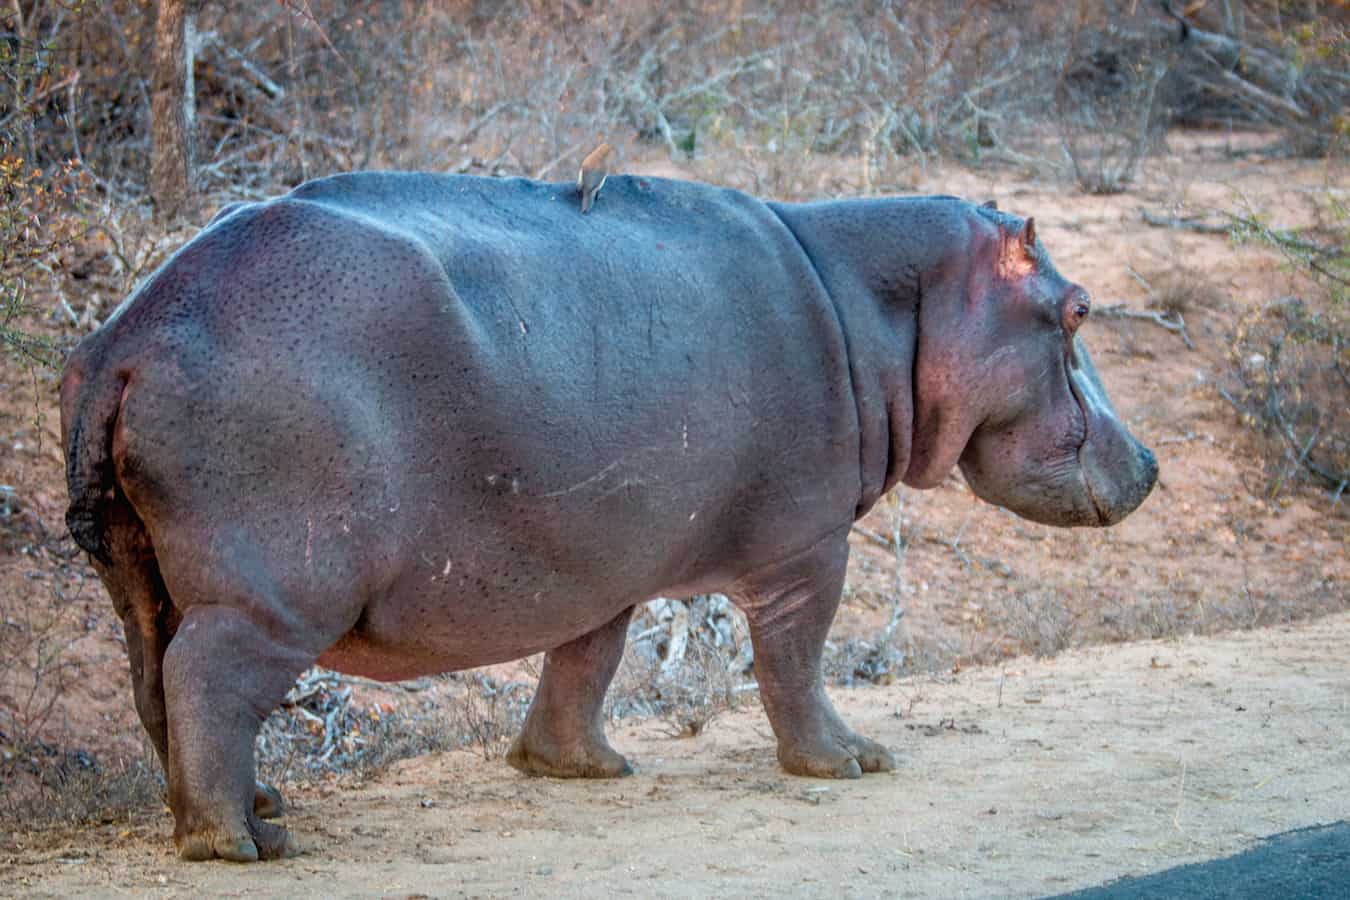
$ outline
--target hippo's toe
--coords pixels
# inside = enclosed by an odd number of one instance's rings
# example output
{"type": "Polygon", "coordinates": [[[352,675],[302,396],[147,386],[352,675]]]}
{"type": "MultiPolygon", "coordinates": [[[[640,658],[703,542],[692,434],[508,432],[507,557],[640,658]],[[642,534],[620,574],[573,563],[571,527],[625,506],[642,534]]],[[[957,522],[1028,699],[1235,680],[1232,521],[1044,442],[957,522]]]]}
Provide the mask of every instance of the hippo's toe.
{"type": "Polygon", "coordinates": [[[891,771],[896,765],[894,756],[885,746],[849,731],[838,735],[830,734],[817,741],[780,742],[778,753],[780,764],[791,774],[814,777],[847,779],[858,778],[864,773],[891,771]]]}
{"type": "Polygon", "coordinates": [[[253,806],[254,815],[262,819],[278,818],[285,813],[285,803],[279,791],[271,785],[258,781],[256,785],[253,806]]]}
{"type": "Polygon", "coordinates": [[[280,826],[264,822],[257,822],[254,826],[254,836],[256,840],[259,858],[266,860],[289,858],[300,855],[302,851],[298,842],[288,830],[280,826]]]}
{"type": "Polygon", "coordinates": [[[180,858],[186,861],[202,861],[216,859],[237,862],[252,862],[293,857],[301,853],[300,845],[286,828],[254,819],[249,825],[249,832],[236,832],[223,829],[207,828],[175,836],[175,841],[180,858]]]}
{"type": "Polygon", "coordinates": [[[235,833],[214,829],[204,829],[175,837],[175,841],[180,858],[186,861],[203,861],[217,858],[238,862],[253,862],[259,860],[259,849],[248,833],[235,833]]]}

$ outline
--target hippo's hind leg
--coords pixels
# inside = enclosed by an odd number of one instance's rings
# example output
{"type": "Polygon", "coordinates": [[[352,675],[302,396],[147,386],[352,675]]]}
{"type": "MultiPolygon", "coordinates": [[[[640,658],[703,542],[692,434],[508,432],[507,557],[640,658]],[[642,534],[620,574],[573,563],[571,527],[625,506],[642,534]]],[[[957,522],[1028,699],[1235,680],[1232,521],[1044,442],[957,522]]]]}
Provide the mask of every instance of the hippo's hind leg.
{"type": "Polygon", "coordinates": [[[255,774],[254,742],[263,720],[281,700],[300,672],[313,663],[318,652],[292,646],[277,636],[265,617],[239,603],[217,602],[190,606],[164,657],[164,686],[169,719],[169,802],[175,818],[175,843],[182,858],[190,860],[220,858],[242,862],[294,855],[299,849],[284,828],[263,822],[257,810],[259,790],[255,774]]]}
{"type": "Polygon", "coordinates": [[[631,606],[605,625],[547,653],[541,678],[522,730],[507,755],[508,763],[526,774],[568,778],[604,778],[632,774],[627,761],[607,743],[603,728],[603,705],[606,692],[622,658],[631,606]]]}
{"type": "MultiPolygon", "coordinates": [[[[179,616],[164,586],[148,531],[125,498],[119,496],[103,510],[107,527],[109,564],[93,559],[94,566],[108,590],[124,628],[135,706],[166,777],[169,771],[168,728],[164,694],[163,665],[165,651],[179,624],[179,616]]],[[[262,818],[272,818],[284,813],[284,799],[275,788],[262,782],[256,782],[253,802],[254,814],[262,818]]]]}
{"type": "Polygon", "coordinates": [[[855,734],[838,716],[824,690],[821,664],[824,642],[838,606],[844,580],[848,551],[846,533],[829,538],[807,551],[759,572],[738,584],[732,594],[747,613],[754,652],[754,668],[764,706],[777,739],[779,761],[789,773],[819,777],[856,778],[862,773],[893,770],[895,758],[883,745],[855,734]]]}
{"type": "Polygon", "coordinates": [[[299,674],[351,624],[338,615],[309,615],[316,610],[331,614],[348,574],[318,584],[287,571],[284,552],[268,553],[240,534],[206,535],[186,524],[174,535],[175,547],[160,554],[166,582],[184,615],[164,655],[163,678],[168,720],[169,802],[175,818],[174,840],[181,858],[192,860],[218,858],[240,862],[296,855],[298,846],[283,827],[262,821],[253,745],[263,719],[278,705],[299,674]],[[216,552],[204,555],[201,546],[216,552]]]}
{"type": "Polygon", "coordinates": [[[93,564],[109,592],[113,605],[123,624],[136,709],[164,770],[168,768],[168,739],[162,675],[163,656],[176,624],[173,608],[162,583],[148,532],[125,499],[118,498],[105,509],[108,563],[93,558],[93,564]]]}

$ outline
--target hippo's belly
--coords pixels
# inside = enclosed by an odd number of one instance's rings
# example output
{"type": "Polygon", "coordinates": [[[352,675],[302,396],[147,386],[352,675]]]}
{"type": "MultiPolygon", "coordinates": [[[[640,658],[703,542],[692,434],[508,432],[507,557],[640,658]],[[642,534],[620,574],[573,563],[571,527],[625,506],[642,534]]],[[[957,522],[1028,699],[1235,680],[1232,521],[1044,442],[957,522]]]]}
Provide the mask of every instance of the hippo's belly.
{"type": "MultiPolygon", "coordinates": [[[[644,454],[631,449],[616,462],[560,466],[569,473],[559,481],[559,450],[547,462],[516,454],[510,476],[497,474],[479,458],[468,459],[455,468],[456,477],[423,479],[397,486],[401,502],[354,526],[349,541],[333,542],[334,551],[365,558],[361,611],[353,626],[319,658],[320,664],[352,674],[391,680],[465,669],[515,659],[562,645],[606,624],[625,609],[658,595],[684,596],[726,585],[751,544],[778,530],[765,525],[781,515],[763,508],[765,492],[752,480],[758,503],[752,504],[724,479],[708,475],[712,462],[673,463],[666,452],[644,454]]],[[[794,526],[777,535],[790,546],[800,541],[794,526]]]]}

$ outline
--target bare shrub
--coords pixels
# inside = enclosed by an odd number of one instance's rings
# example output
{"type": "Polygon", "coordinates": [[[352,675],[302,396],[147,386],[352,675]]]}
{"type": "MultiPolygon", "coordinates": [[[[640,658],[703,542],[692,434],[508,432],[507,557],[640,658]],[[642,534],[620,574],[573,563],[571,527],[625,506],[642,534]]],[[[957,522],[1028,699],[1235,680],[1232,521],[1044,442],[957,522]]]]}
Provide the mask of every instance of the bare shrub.
{"type": "Polygon", "coordinates": [[[1057,74],[1054,101],[1061,143],[1080,189],[1092,194],[1120,193],[1131,183],[1143,158],[1159,141],[1165,122],[1159,102],[1159,86],[1167,73],[1171,59],[1166,37],[1129,27],[1127,12],[1109,3],[1104,11],[1082,5],[1063,39],[1063,63],[1057,74]]]}
{"type": "Polygon", "coordinates": [[[1287,152],[1318,156],[1326,154],[1350,134],[1350,32],[1345,16],[1332,13],[1319,0],[1248,0],[1218,4],[1183,4],[1189,8],[1184,19],[1169,1],[1161,4],[1175,22],[1155,22],[1155,30],[1173,28],[1175,23],[1185,23],[1177,37],[1178,57],[1168,79],[1170,118],[1176,124],[1234,127],[1243,125],[1279,130],[1287,152]]]}
{"type": "Polygon", "coordinates": [[[423,680],[420,689],[432,685],[446,688],[425,697],[359,679],[352,679],[317,667],[307,671],[287,695],[281,706],[263,723],[256,745],[259,770],[263,778],[280,784],[339,776],[371,777],[399,760],[428,753],[467,748],[476,750],[486,759],[501,758],[523,723],[532,691],[530,685],[517,682],[501,683],[480,672],[423,680]],[[355,701],[353,687],[364,684],[393,695],[391,701],[355,701]]]}
{"type": "Polygon", "coordinates": [[[1218,388],[1259,440],[1268,476],[1267,496],[1274,500],[1289,484],[1308,479],[1328,489],[1336,505],[1350,484],[1350,207],[1328,197],[1326,213],[1330,218],[1322,240],[1270,227],[1253,212],[1235,218],[1238,237],[1280,249],[1293,271],[1312,285],[1308,297],[1287,296],[1258,305],[1239,320],[1228,349],[1229,370],[1220,377],[1218,388]]]}
{"type": "Polygon", "coordinates": [[[480,673],[472,673],[465,681],[465,693],[452,704],[448,713],[452,732],[461,747],[475,748],[485,760],[502,758],[524,723],[533,693],[533,685],[517,682],[499,682],[480,673]]]}
{"type": "Polygon", "coordinates": [[[1178,263],[1169,267],[1148,273],[1143,283],[1148,293],[1149,306],[1159,311],[1162,315],[1175,317],[1203,310],[1212,310],[1222,305],[1226,298],[1225,293],[1208,273],[1183,263],[1178,263]]]}
{"type": "Polygon", "coordinates": [[[60,749],[49,744],[38,742],[27,746],[16,758],[21,760],[27,778],[11,777],[4,779],[7,789],[0,793],[0,818],[17,828],[36,829],[57,825],[107,824],[129,821],[138,814],[160,808],[164,801],[164,785],[157,761],[150,752],[137,758],[114,758],[103,760],[81,750],[60,749]]]}
{"type": "Polygon", "coordinates": [[[0,793],[0,817],[19,830],[83,824],[108,824],[126,822],[162,807],[165,789],[157,761],[151,756],[102,760],[80,750],[59,750],[50,745],[36,745],[27,750],[35,777],[8,780],[6,790],[0,793]]]}
{"type": "Polygon", "coordinates": [[[71,617],[75,599],[83,585],[82,580],[74,590],[55,588],[52,603],[34,603],[26,598],[0,597],[0,747],[4,748],[0,762],[0,783],[5,782],[11,766],[23,753],[25,748],[40,747],[70,681],[77,673],[69,650],[85,633],[71,617]]]}
{"type": "Polygon", "coordinates": [[[607,701],[608,715],[615,718],[632,715],[662,718],[671,736],[696,737],[715,717],[737,705],[740,698],[758,687],[750,678],[753,655],[743,615],[722,595],[701,595],[688,601],[657,599],[641,609],[630,626],[629,647],[624,664],[607,701]]]}
{"type": "MultiPolygon", "coordinates": [[[[227,5],[209,4],[198,15],[196,90],[199,188],[253,197],[319,174],[366,167],[407,167],[567,178],[579,154],[604,133],[622,147],[634,141],[662,143],[673,157],[696,156],[707,142],[741,153],[764,188],[796,194],[810,188],[797,171],[812,154],[862,153],[869,184],[884,189],[890,160],[993,147],[1010,119],[1036,107],[1025,87],[1037,63],[1006,15],[966,4],[879,2],[862,11],[843,0],[819,0],[791,9],[739,2],[639,2],[584,7],[520,0],[483,8],[464,4],[365,4],[342,0],[266,4],[245,16],[227,5]]],[[[39,98],[43,119],[22,156],[34,163],[75,158],[96,174],[103,190],[140,200],[148,172],[154,9],[122,0],[72,7],[40,1],[26,21],[77,75],[78,90],[39,98]]]]}
{"type": "Polygon", "coordinates": [[[1079,629],[1076,615],[1056,597],[1019,591],[1015,595],[1002,597],[1002,625],[1008,633],[1022,648],[1040,656],[1053,655],[1074,645],[1078,639],[1079,629]]]}
{"type": "Polygon", "coordinates": [[[1350,479],[1350,345],[1343,324],[1294,297],[1284,297],[1261,305],[1241,318],[1229,348],[1230,376],[1235,388],[1228,396],[1243,422],[1259,436],[1269,479],[1266,495],[1273,500],[1293,481],[1311,478],[1331,490],[1338,501],[1350,479]]]}

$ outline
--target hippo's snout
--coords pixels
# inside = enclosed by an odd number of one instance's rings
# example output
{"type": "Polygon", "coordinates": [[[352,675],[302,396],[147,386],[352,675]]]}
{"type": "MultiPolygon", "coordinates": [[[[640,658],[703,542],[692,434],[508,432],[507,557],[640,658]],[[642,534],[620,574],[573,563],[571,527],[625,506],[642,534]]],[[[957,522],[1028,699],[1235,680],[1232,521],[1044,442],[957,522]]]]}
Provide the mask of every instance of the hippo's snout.
{"type": "Polygon", "coordinates": [[[1107,526],[1116,524],[1138,508],[1151,492],[1157,481],[1158,463],[1151,450],[1131,437],[1129,453],[1108,461],[1093,459],[1090,453],[1083,459],[1085,480],[1098,516],[1098,525],[1107,526]]]}

